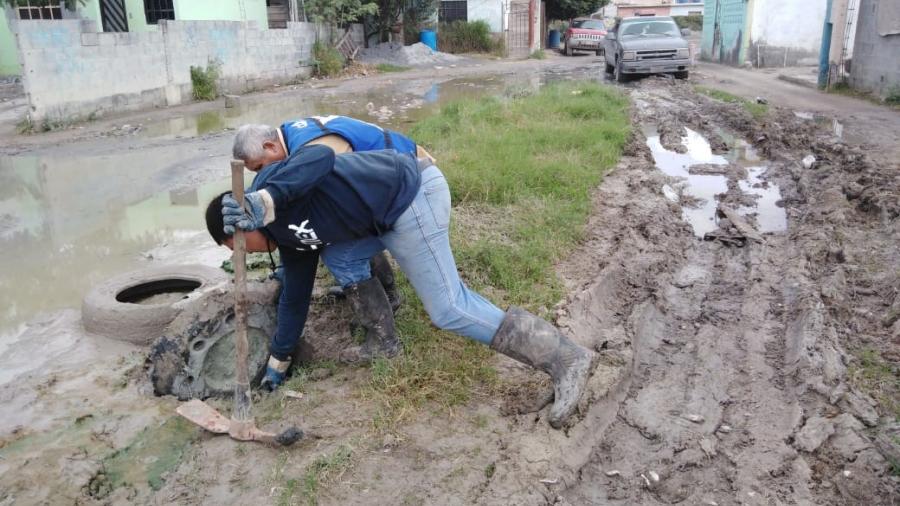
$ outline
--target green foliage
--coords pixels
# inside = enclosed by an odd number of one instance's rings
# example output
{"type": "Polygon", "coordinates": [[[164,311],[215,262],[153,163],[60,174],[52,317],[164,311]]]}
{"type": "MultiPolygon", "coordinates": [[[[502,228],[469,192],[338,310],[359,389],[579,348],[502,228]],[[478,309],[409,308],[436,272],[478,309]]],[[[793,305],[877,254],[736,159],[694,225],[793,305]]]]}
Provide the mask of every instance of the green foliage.
{"type": "Polygon", "coordinates": [[[900,105],[900,86],[895,86],[890,89],[885,99],[885,103],[892,105],[900,105]]]}
{"type": "MultiPolygon", "coordinates": [[[[581,239],[591,206],[590,196],[603,174],[617,162],[630,131],[627,97],[612,87],[586,82],[566,82],[544,88],[540,92],[508,99],[491,98],[453,103],[442,108],[440,113],[417,124],[409,134],[435,155],[450,184],[454,204],[451,237],[456,261],[467,284],[503,308],[514,303],[533,310],[554,305],[562,295],[562,285],[553,267],[581,239]]],[[[434,328],[405,279],[401,278],[405,303],[396,316],[398,332],[404,343],[404,354],[389,361],[376,361],[371,368],[370,386],[364,394],[380,405],[374,422],[375,430],[387,431],[428,402],[446,410],[480,394],[490,394],[499,382],[489,348],[434,328]]]]}
{"type": "Polygon", "coordinates": [[[768,105],[753,102],[721,90],[700,86],[696,86],[695,91],[721,101],[728,103],[736,103],[741,105],[756,119],[760,119],[768,113],[768,105]]]}
{"type": "Polygon", "coordinates": [[[439,2],[438,0],[407,0],[403,12],[404,34],[404,40],[408,45],[419,41],[419,31],[426,29],[431,29],[435,28],[433,20],[437,18],[436,13],[439,2]]]}
{"type": "Polygon", "coordinates": [[[677,25],[680,29],[687,28],[693,31],[702,31],[703,21],[703,15],[689,15],[687,16],[674,16],[673,19],[677,25]]]}
{"type": "Polygon", "coordinates": [[[315,68],[315,75],[322,77],[330,77],[337,76],[343,70],[345,62],[343,55],[334,48],[321,42],[315,42],[313,48],[313,64],[315,68]]]}
{"type": "Polygon", "coordinates": [[[376,65],[376,69],[380,72],[384,73],[401,72],[406,71],[411,69],[411,67],[393,65],[391,64],[384,63],[376,65]]]}
{"type": "Polygon", "coordinates": [[[438,31],[438,46],[441,51],[451,53],[490,52],[495,48],[489,25],[486,21],[478,20],[470,22],[463,21],[441,24],[438,31]]]}
{"type": "Polygon", "coordinates": [[[362,17],[368,15],[375,15],[378,11],[378,5],[373,2],[362,3],[362,0],[305,0],[302,4],[309,19],[315,22],[341,27],[358,20],[362,17]]]}
{"type": "Polygon", "coordinates": [[[321,485],[333,482],[340,478],[343,474],[351,465],[352,449],[346,445],[340,445],[331,455],[322,455],[318,457],[310,464],[305,473],[303,479],[303,488],[302,492],[306,499],[308,505],[314,505],[318,504],[318,492],[321,485]]]}
{"type": "Polygon", "coordinates": [[[216,81],[220,76],[220,72],[221,64],[217,61],[213,60],[208,62],[206,68],[190,66],[190,73],[192,85],[192,95],[197,100],[204,100],[208,101],[215,100],[218,96],[218,90],[216,81]]]}
{"type": "Polygon", "coordinates": [[[546,54],[544,50],[543,49],[540,49],[533,51],[529,56],[530,59],[536,59],[541,60],[546,59],[546,54]]]}
{"type": "Polygon", "coordinates": [[[588,16],[609,3],[609,0],[548,0],[546,4],[547,14],[547,18],[553,20],[566,20],[581,16],[588,16]]]}
{"type": "Polygon", "coordinates": [[[883,358],[882,354],[875,348],[866,348],[859,350],[854,350],[853,354],[856,359],[848,369],[848,374],[851,384],[876,399],[884,412],[891,416],[896,420],[900,420],[900,368],[883,358]]]}

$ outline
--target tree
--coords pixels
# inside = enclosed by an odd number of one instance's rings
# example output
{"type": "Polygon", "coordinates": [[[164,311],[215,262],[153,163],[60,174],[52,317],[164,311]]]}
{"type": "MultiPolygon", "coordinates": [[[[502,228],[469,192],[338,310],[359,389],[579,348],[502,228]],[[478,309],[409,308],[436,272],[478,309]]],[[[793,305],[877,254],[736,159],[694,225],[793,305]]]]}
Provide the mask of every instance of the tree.
{"type": "Polygon", "coordinates": [[[376,3],[372,2],[363,3],[363,0],[305,0],[304,7],[306,15],[314,22],[328,24],[339,27],[344,27],[348,24],[368,15],[376,15],[379,11],[379,7],[376,3]]]}
{"type": "Polygon", "coordinates": [[[588,16],[608,4],[610,0],[549,0],[546,2],[547,18],[551,20],[566,20],[581,16],[588,16]]]}

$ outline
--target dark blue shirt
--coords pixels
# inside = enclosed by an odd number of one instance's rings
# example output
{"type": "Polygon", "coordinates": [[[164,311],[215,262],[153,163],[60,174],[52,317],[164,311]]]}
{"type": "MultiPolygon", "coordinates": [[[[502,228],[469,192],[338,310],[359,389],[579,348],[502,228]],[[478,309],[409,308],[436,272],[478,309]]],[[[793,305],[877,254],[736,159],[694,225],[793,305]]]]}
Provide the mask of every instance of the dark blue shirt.
{"type": "Polygon", "coordinates": [[[266,168],[254,181],[253,190],[267,189],[275,204],[275,220],[265,227],[270,236],[277,242],[284,267],[284,284],[278,310],[278,330],[272,344],[271,353],[281,360],[288,359],[305,323],[320,249],[328,244],[381,235],[390,229],[396,220],[410,205],[420,187],[421,177],[414,156],[390,150],[347,153],[336,156],[330,148],[319,144],[299,149],[284,160],[266,168]]]}

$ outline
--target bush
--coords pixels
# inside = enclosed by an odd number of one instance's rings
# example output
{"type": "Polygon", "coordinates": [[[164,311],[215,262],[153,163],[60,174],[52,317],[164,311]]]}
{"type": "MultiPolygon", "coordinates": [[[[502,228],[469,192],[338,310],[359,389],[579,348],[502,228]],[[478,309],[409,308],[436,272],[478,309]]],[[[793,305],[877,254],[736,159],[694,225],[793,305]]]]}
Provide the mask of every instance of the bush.
{"type": "Polygon", "coordinates": [[[315,72],[316,75],[322,77],[330,77],[338,75],[344,68],[345,61],[343,56],[334,48],[320,42],[316,42],[313,47],[313,53],[315,72]]]}
{"type": "Polygon", "coordinates": [[[530,60],[531,59],[537,59],[541,60],[546,58],[546,55],[543,49],[539,49],[534,51],[529,55],[530,60]]]}
{"type": "Polygon", "coordinates": [[[220,63],[217,61],[210,61],[205,68],[190,66],[190,72],[192,87],[192,94],[194,99],[211,101],[216,99],[218,95],[218,90],[216,81],[220,76],[220,63]]]}
{"type": "Polygon", "coordinates": [[[492,51],[495,45],[492,38],[489,24],[481,19],[473,22],[461,21],[441,24],[438,30],[438,46],[441,51],[452,53],[481,52],[487,53],[492,51]]]}
{"type": "Polygon", "coordinates": [[[687,16],[678,16],[672,17],[680,29],[687,28],[693,31],[702,31],[703,21],[703,15],[691,15],[687,16]]]}

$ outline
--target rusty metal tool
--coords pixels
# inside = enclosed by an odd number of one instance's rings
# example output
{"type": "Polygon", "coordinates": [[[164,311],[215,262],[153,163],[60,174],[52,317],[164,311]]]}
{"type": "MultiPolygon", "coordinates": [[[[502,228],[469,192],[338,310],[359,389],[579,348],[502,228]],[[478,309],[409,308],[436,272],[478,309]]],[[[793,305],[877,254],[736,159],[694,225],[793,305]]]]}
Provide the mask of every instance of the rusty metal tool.
{"type": "MultiPolygon", "coordinates": [[[[290,445],[303,437],[303,432],[294,426],[278,434],[266,432],[257,428],[253,419],[249,380],[248,361],[249,344],[247,335],[245,238],[243,231],[236,227],[233,243],[233,252],[232,259],[235,277],[234,287],[235,299],[235,333],[236,375],[234,389],[234,406],[230,420],[202,400],[194,399],[179,406],[175,412],[197,425],[214,433],[226,433],[237,441],[255,441],[272,444],[290,445]]],[[[233,197],[244,207],[243,161],[232,160],[231,167],[233,197]]]]}

